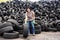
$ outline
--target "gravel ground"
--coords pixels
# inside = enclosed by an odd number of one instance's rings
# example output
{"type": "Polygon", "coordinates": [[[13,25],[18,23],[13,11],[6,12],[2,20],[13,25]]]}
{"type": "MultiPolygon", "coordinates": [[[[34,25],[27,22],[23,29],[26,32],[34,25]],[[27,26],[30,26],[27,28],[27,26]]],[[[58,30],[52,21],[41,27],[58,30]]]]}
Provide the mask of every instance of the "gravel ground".
{"type": "Polygon", "coordinates": [[[25,39],[21,36],[23,35],[20,35],[20,37],[16,39],[5,39],[1,37],[0,36],[0,40],[60,40],[60,32],[43,32],[40,34],[36,34],[35,36],[29,35],[29,37],[25,39]]]}

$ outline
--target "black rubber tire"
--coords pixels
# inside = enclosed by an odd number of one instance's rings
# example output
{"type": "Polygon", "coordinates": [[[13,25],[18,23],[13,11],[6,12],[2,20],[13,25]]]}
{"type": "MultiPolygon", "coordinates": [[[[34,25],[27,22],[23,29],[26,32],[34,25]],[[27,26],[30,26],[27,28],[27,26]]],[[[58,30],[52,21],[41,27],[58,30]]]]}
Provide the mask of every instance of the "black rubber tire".
{"type": "Polygon", "coordinates": [[[40,29],[41,27],[42,26],[39,25],[35,26],[35,29],[40,29]]]}
{"type": "Polygon", "coordinates": [[[26,38],[28,37],[28,25],[27,24],[23,24],[23,37],[26,38]]]}
{"type": "Polygon", "coordinates": [[[0,17],[0,23],[2,21],[2,17],[0,17]]]}
{"type": "Polygon", "coordinates": [[[37,30],[35,30],[35,34],[40,34],[41,33],[41,29],[37,30]]]}
{"type": "Polygon", "coordinates": [[[8,26],[0,29],[0,34],[5,32],[12,31],[13,31],[13,27],[12,26],[8,26]]]}
{"type": "Polygon", "coordinates": [[[56,28],[56,25],[54,20],[53,22],[49,23],[49,27],[56,28]]]}
{"type": "Polygon", "coordinates": [[[42,26],[38,25],[36,26],[35,27],[35,34],[40,34],[41,32],[41,27],[42,26]]]}
{"type": "Polygon", "coordinates": [[[20,25],[18,28],[18,30],[23,30],[23,25],[20,25]]]}
{"type": "Polygon", "coordinates": [[[40,24],[36,23],[33,25],[36,26],[40,24]]]}
{"type": "Polygon", "coordinates": [[[4,23],[0,22],[0,26],[1,25],[4,23]]]}
{"type": "Polygon", "coordinates": [[[41,32],[41,26],[37,23],[35,23],[35,34],[40,34],[41,32]]]}
{"type": "Polygon", "coordinates": [[[44,31],[45,31],[46,27],[45,28],[45,24],[41,24],[41,30],[44,31]]]}
{"type": "Polygon", "coordinates": [[[19,24],[16,20],[12,19],[8,19],[7,21],[12,23],[14,25],[12,25],[15,31],[17,31],[21,28],[19,24]]]}
{"type": "Polygon", "coordinates": [[[57,23],[57,30],[60,31],[60,23],[57,23]]]}
{"type": "Polygon", "coordinates": [[[35,20],[40,20],[40,18],[38,17],[36,17],[35,20]]]}
{"type": "Polygon", "coordinates": [[[3,38],[8,39],[20,38],[19,37],[19,32],[15,32],[9,33],[5,32],[3,35],[3,38]]]}
{"type": "Polygon", "coordinates": [[[57,20],[55,21],[57,30],[60,31],[60,20],[57,20]]]}
{"type": "Polygon", "coordinates": [[[60,22],[60,20],[56,20],[55,22],[56,24],[60,22]]]}
{"type": "Polygon", "coordinates": [[[18,30],[19,34],[23,34],[23,30],[18,30]]]}
{"type": "Polygon", "coordinates": [[[0,24],[0,29],[8,26],[12,26],[13,25],[9,22],[5,22],[0,24]]]}
{"type": "Polygon", "coordinates": [[[39,20],[35,20],[36,23],[41,24],[41,21],[39,20]]]}
{"type": "Polygon", "coordinates": [[[57,28],[49,28],[49,31],[57,32],[57,28]]]}
{"type": "Polygon", "coordinates": [[[19,27],[19,24],[16,20],[12,19],[8,19],[7,21],[12,23],[19,27]]]}

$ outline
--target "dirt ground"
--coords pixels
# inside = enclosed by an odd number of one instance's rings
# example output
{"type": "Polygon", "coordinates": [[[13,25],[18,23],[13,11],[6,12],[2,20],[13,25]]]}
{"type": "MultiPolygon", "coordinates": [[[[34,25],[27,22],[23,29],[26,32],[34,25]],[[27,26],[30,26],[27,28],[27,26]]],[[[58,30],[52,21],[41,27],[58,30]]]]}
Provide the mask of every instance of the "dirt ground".
{"type": "Polygon", "coordinates": [[[20,37],[16,39],[5,39],[1,37],[0,36],[0,40],[60,40],[60,32],[43,32],[41,34],[37,34],[34,36],[30,35],[30,36],[27,37],[29,38],[24,39],[22,36],[21,34],[20,37]]]}

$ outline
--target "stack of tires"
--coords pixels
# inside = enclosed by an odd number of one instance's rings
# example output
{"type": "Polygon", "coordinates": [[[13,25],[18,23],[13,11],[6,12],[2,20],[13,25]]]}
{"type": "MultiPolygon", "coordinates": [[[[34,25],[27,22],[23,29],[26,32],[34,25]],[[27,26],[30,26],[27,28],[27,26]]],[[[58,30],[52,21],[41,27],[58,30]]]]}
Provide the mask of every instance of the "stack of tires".
{"type": "Polygon", "coordinates": [[[41,26],[40,25],[35,23],[35,34],[40,34],[41,32],[41,26]]]}
{"type": "Polygon", "coordinates": [[[37,17],[35,19],[35,26],[34,24],[35,28],[35,34],[40,34],[41,32],[41,27],[40,23],[41,25],[40,19],[41,18],[37,17]]]}
{"type": "Polygon", "coordinates": [[[28,26],[26,24],[22,25],[18,25],[20,24],[15,20],[13,19],[11,19],[7,20],[7,21],[12,23],[13,25],[14,30],[20,32],[18,33],[23,34],[23,37],[26,38],[28,37],[28,26]]]}
{"type": "Polygon", "coordinates": [[[60,31],[60,20],[56,20],[55,22],[57,30],[60,31]]]}
{"type": "Polygon", "coordinates": [[[49,24],[48,30],[51,31],[56,32],[57,31],[57,27],[56,26],[55,21],[51,22],[49,24]]]}
{"type": "Polygon", "coordinates": [[[15,31],[12,25],[14,24],[10,23],[13,21],[11,19],[11,22],[8,21],[10,20],[7,21],[2,23],[1,21],[0,24],[0,35],[4,38],[10,39],[15,38],[19,38],[19,32],[15,31]]]}
{"type": "Polygon", "coordinates": [[[4,37],[3,38],[11,39],[15,38],[19,38],[19,34],[23,34],[23,37],[26,38],[28,37],[28,26],[26,25],[21,25],[23,26],[19,25],[19,24],[16,20],[12,19],[5,20],[7,21],[5,22],[6,21],[2,22],[2,18],[0,16],[0,35],[4,37]]]}
{"type": "Polygon", "coordinates": [[[0,34],[4,33],[5,32],[12,31],[13,30],[12,25],[12,24],[8,22],[3,22],[5,23],[0,23],[0,34]]]}

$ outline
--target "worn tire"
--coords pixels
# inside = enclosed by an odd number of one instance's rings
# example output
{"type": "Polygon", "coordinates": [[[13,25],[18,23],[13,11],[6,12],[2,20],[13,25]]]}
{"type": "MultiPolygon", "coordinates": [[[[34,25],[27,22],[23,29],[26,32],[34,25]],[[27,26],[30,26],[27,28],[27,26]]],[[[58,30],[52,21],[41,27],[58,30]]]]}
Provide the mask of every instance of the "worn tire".
{"type": "Polygon", "coordinates": [[[23,30],[18,30],[19,34],[23,34],[23,30]]]}
{"type": "Polygon", "coordinates": [[[3,35],[3,38],[8,39],[20,38],[19,37],[19,33],[17,32],[13,32],[9,33],[5,32],[3,35]]]}
{"type": "Polygon", "coordinates": [[[57,23],[57,30],[60,31],[60,23],[57,23]]]}
{"type": "Polygon", "coordinates": [[[60,20],[56,20],[55,22],[56,24],[60,22],[60,20]]]}
{"type": "Polygon", "coordinates": [[[12,26],[8,26],[0,29],[0,34],[5,32],[12,31],[13,31],[13,30],[12,26]]]}
{"type": "Polygon", "coordinates": [[[57,28],[49,28],[49,31],[57,32],[57,28]]]}
{"type": "Polygon", "coordinates": [[[39,25],[35,26],[35,29],[40,29],[41,27],[42,26],[39,25]]]}
{"type": "Polygon", "coordinates": [[[2,21],[2,17],[0,17],[0,23],[2,21]]]}
{"type": "Polygon", "coordinates": [[[0,29],[8,26],[12,26],[13,25],[9,22],[5,22],[0,24],[0,29]]]}
{"type": "Polygon", "coordinates": [[[27,24],[23,24],[23,37],[26,38],[28,37],[28,25],[27,24]]]}
{"type": "Polygon", "coordinates": [[[13,23],[12,24],[14,25],[12,25],[15,31],[19,30],[20,26],[18,22],[17,21],[13,19],[10,19],[6,21],[13,23]]]}
{"type": "Polygon", "coordinates": [[[4,23],[0,22],[0,26],[1,25],[4,23]]]}
{"type": "Polygon", "coordinates": [[[12,19],[8,19],[7,21],[12,23],[19,27],[19,24],[16,20],[12,19]]]}
{"type": "Polygon", "coordinates": [[[35,30],[35,34],[40,34],[41,33],[41,29],[37,30],[35,30]]]}

